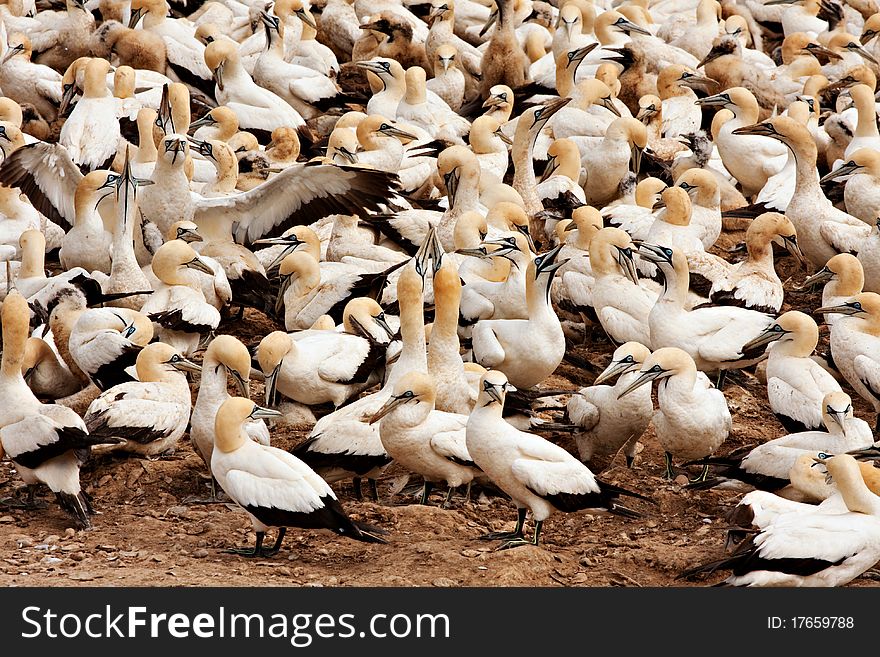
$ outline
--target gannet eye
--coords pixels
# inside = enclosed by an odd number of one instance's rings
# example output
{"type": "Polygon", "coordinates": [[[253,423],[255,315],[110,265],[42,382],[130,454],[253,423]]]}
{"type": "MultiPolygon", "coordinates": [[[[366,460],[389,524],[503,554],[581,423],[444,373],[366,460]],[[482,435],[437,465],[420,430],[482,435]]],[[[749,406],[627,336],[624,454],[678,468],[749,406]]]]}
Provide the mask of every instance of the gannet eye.
{"type": "Polygon", "coordinates": [[[671,258],[673,256],[673,252],[672,249],[665,247],[663,249],[664,253],[666,256],[671,258]]]}
{"type": "Polygon", "coordinates": [[[633,355],[627,355],[627,356],[623,358],[618,362],[623,363],[633,363],[635,362],[633,357],[631,356],[633,355]]]}
{"type": "Polygon", "coordinates": [[[661,373],[664,371],[662,367],[658,364],[652,367],[649,371],[649,372],[656,373],[661,373]]]}
{"type": "Polygon", "coordinates": [[[783,331],[782,327],[779,325],[777,324],[773,326],[771,330],[778,333],[783,331]]]}
{"type": "Polygon", "coordinates": [[[862,310],[862,306],[859,302],[855,302],[851,304],[848,304],[855,309],[858,310],[862,310]]]}

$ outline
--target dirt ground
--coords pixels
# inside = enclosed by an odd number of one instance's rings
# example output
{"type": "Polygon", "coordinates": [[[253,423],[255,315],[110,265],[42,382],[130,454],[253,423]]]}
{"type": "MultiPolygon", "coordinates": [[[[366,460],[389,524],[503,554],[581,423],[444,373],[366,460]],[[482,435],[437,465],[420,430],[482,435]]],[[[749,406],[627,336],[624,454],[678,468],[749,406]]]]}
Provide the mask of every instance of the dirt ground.
{"type": "MultiPolygon", "coordinates": [[[[187,498],[204,497],[208,491],[205,467],[184,436],[174,455],[153,461],[130,458],[104,458],[86,464],[81,477],[99,512],[90,531],[75,531],[51,497],[46,495],[47,508],[39,511],[0,507],[0,586],[623,586],[652,587],[707,585],[722,580],[723,574],[691,582],[675,579],[683,569],[723,555],[724,515],[743,494],[728,490],[691,491],[661,479],[664,460],[651,428],[642,438],[644,448],[630,471],[619,456],[601,475],[605,481],[651,496],[657,505],[635,500],[626,503],[644,514],[639,520],[579,513],[554,515],[545,525],[540,546],[494,552],[495,544],[476,540],[481,533],[513,527],[516,510],[506,498],[481,496],[469,503],[456,496],[448,510],[440,508],[445,492],[435,492],[428,506],[415,505],[411,486],[392,496],[391,489],[402,473],[392,466],[380,482],[380,502],[356,501],[349,484],[335,486],[344,506],[352,516],[388,530],[388,545],[374,545],[343,539],[326,531],[290,530],[283,550],[274,558],[252,560],[222,552],[227,547],[253,545],[254,537],[247,515],[232,504],[193,504],[187,498]]],[[[720,453],[785,434],[768,409],[765,386],[753,372],[739,372],[729,378],[724,390],[735,424],[720,453]]],[[[610,359],[611,345],[601,340],[588,345],[572,345],[570,352],[590,362],[590,370],[564,362],[545,386],[572,388],[589,385],[610,359]]],[[[819,306],[820,292],[792,291],[806,277],[789,256],[778,260],[778,270],[788,289],[786,309],[811,310],[819,306]]],[[[268,332],[263,316],[249,312],[245,323],[231,324],[226,329],[250,345],[268,332]]],[[[9,461],[0,463],[0,497],[12,496],[22,484],[9,461]]],[[[307,432],[278,430],[273,431],[273,445],[288,449],[302,440],[307,432]]],[[[880,575],[870,571],[849,586],[877,586],[880,575]]],[[[865,403],[853,394],[857,414],[874,424],[865,403]]],[[[742,238],[742,233],[725,236],[721,249],[742,238]]],[[[251,384],[255,399],[261,399],[263,388],[260,382],[251,384]]],[[[827,330],[823,329],[820,350],[827,347],[827,330]]]]}

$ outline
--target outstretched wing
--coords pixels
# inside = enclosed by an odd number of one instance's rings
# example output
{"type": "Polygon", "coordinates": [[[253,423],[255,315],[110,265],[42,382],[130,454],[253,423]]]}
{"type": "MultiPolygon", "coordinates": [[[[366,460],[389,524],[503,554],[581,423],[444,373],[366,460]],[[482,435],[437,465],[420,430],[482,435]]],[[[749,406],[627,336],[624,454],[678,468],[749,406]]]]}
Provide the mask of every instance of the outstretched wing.
{"type": "Polygon", "coordinates": [[[375,211],[395,192],[398,180],[396,174],[383,171],[353,167],[308,162],[290,167],[252,190],[235,196],[200,199],[196,205],[194,219],[196,223],[209,218],[213,221],[224,219],[230,222],[236,242],[249,246],[257,239],[279,235],[292,226],[310,224],[330,214],[360,215],[368,211],[375,211]]]}

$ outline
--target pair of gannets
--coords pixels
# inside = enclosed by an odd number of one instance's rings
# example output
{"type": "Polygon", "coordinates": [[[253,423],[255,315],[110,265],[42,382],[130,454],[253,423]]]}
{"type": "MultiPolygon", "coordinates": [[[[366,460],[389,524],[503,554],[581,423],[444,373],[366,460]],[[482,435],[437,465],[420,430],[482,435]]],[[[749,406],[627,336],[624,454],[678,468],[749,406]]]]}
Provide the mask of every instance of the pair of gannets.
{"type": "Polygon", "coordinates": [[[694,484],[698,488],[709,488],[726,481],[737,481],[764,490],[777,491],[789,484],[789,471],[797,458],[806,452],[814,453],[820,450],[829,453],[840,453],[869,448],[874,445],[873,433],[867,423],[853,415],[852,402],[850,396],[840,390],[824,395],[819,405],[825,430],[809,430],[792,433],[766,442],[746,452],[736,452],[725,457],[710,457],[702,460],[704,467],[717,466],[717,470],[710,479],[694,484]]]}
{"type": "Polygon", "coordinates": [[[54,404],[41,404],[23,378],[21,369],[28,337],[28,306],[24,298],[13,289],[4,300],[2,308],[3,350],[0,368],[0,391],[4,400],[3,408],[0,412],[0,450],[10,458],[29,489],[28,501],[32,503],[37,484],[44,483],[55,493],[61,507],[71,516],[78,527],[85,528],[91,525],[90,516],[95,513],[89,498],[81,488],[79,476],[80,466],[88,457],[90,448],[94,445],[117,442],[114,438],[90,435],[85,422],[70,408],[54,404]]]}
{"type": "Polygon", "coordinates": [[[826,513],[819,511],[807,514],[797,511],[780,514],[747,540],[728,558],[695,567],[678,576],[687,577],[703,572],[711,573],[721,569],[733,571],[722,583],[731,586],[843,586],[875,564],[880,556],[880,498],[867,487],[856,461],[852,456],[841,454],[827,458],[819,458],[836,485],[846,507],[844,513],[836,508],[826,513]]]}

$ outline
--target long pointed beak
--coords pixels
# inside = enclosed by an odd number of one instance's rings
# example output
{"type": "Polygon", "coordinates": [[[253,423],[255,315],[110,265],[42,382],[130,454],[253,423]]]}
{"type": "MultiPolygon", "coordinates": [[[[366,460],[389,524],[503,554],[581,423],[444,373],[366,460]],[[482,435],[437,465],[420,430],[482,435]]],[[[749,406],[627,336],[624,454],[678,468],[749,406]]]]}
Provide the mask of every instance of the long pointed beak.
{"type": "Polygon", "coordinates": [[[287,276],[282,276],[275,305],[275,314],[281,316],[284,305],[284,297],[286,292],[291,285],[292,275],[288,274],[287,276]]]}
{"type": "Polygon", "coordinates": [[[723,106],[730,102],[729,99],[722,94],[717,94],[714,95],[696,99],[693,104],[700,106],[708,107],[717,106],[723,106]]]}
{"type": "Polygon", "coordinates": [[[610,96],[600,99],[600,104],[618,117],[621,117],[621,114],[619,110],[616,106],[613,101],[614,99],[610,96]]]}
{"type": "Polygon", "coordinates": [[[301,9],[294,12],[304,23],[308,25],[313,29],[317,30],[317,25],[315,20],[309,11],[304,8],[301,9]]]}
{"type": "Polygon", "coordinates": [[[798,243],[796,236],[792,235],[782,237],[785,247],[797,260],[801,266],[806,267],[807,265],[807,261],[798,243]]]}
{"type": "Polygon", "coordinates": [[[138,8],[136,9],[131,9],[130,18],[128,24],[129,29],[134,29],[141,17],[143,13],[143,8],[138,8]]]}
{"type": "Polygon", "coordinates": [[[643,259],[656,264],[665,263],[669,263],[669,260],[663,251],[663,247],[645,242],[643,242],[639,247],[638,253],[643,259]]]}
{"type": "Polygon", "coordinates": [[[10,59],[20,52],[24,51],[24,46],[21,44],[17,44],[17,45],[8,49],[2,60],[0,60],[0,65],[4,64],[10,59]]]}
{"type": "Polygon", "coordinates": [[[713,79],[699,74],[692,74],[687,77],[679,80],[685,85],[692,88],[695,86],[702,88],[709,87],[713,87],[717,86],[717,82],[713,79]]]}
{"type": "Polygon", "coordinates": [[[475,257],[484,258],[494,257],[495,253],[490,253],[485,246],[481,246],[473,248],[461,248],[454,251],[459,254],[475,257]]]}
{"type": "Polygon", "coordinates": [[[857,460],[864,461],[880,460],[880,445],[876,444],[870,447],[861,449],[853,450],[846,452],[856,458],[857,460]]]}
{"type": "Polygon", "coordinates": [[[631,168],[633,173],[638,174],[640,170],[643,149],[639,147],[634,143],[631,148],[631,168]]]}
{"type": "Polygon", "coordinates": [[[481,29],[479,33],[481,37],[497,22],[498,14],[498,10],[494,9],[490,14],[486,22],[481,29]]]}
{"type": "Polygon", "coordinates": [[[735,129],[731,134],[742,135],[756,135],[774,137],[776,133],[769,124],[762,123],[759,123],[735,129]]]}
{"type": "Polygon", "coordinates": [[[414,257],[415,267],[416,272],[424,279],[427,275],[429,263],[432,259],[434,253],[436,253],[436,247],[434,243],[436,237],[434,225],[430,226],[423,242],[420,246],[414,257]]]}
{"type": "Polygon", "coordinates": [[[643,123],[647,124],[652,116],[657,115],[657,109],[653,106],[648,106],[640,109],[635,118],[643,123]]]}
{"type": "Polygon", "coordinates": [[[813,311],[813,314],[830,313],[837,313],[847,315],[853,315],[860,311],[843,303],[838,305],[830,306],[823,306],[813,311]]]}
{"type": "Polygon", "coordinates": [[[447,195],[450,206],[454,205],[460,174],[457,167],[444,175],[444,181],[447,191],[447,195]]]}
{"type": "Polygon", "coordinates": [[[524,235],[527,240],[530,249],[533,253],[537,253],[537,248],[533,239],[530,233],[528,225],[516,225],[515,228],[517,231],[524,235]]]}
{"type": "Polygon", "coordinates": [[[213,72],[213,76],[216,84],[219,91],[224,91],[223,72],[223,63],[221,62],[213,72]]]}
{"type": "Polygon", "coordinates": [[[205,116],[190,123],[189,132],[193,131],[199,127],[206,125],[214,125],[216,122],[214,118],[210,114],[206,114],[205,116]]]}
{"type": "Polygon", "coordinates": [[[242,374],[236,370],[230,368],[230,372],[233,378],[236,388],[241,396],[250,399],[250,390],[248,381],[246,381],[242,374]]]}
{"type": "Polygon", "coordinates": [[[379,131],[384,134],[398,138],[407,139],[412,140],[418,138],[413,134],[400,129],[395,126],[390,126],[386,128],[379,131]]]}
{"type": "MultiPolygon", "coordinates": [[[[70,83],[64,90],[59,107],[59,116],[65,116],[73,98],[76,94],[77,91],[75,83],[70,83]]],[[[2,60],[5,62],[8,56],[2,60]]],[[[0,62],[1,66],[3,62],[0,62]]]]}
{"type": "Polygon", "coordinates": [[[862,168],[862,167],[854,162],[850,161],[831,171],[820,179],[820,184],[822,184],[854,173],[862,168]]]}
{"type": "Polygon", "coordinates": [[[264,397],[265,403],[269,406],[273,406],[277,405],[277,379],[281,366],[281,362],[272,370],[269,374],[265,376],[265,388],[264,397]]]}
{"type": "Polygon", "coordinates": [[[640,364],[630,361],[612,361],[606,369],[594,380],[593,385],[599,385],[618,376],[638,368],[640,364]]]}
{"type": "Polygon", "coordinates": [[[559,167],[557,156],[550,156],[541,177],[539,182],[543,182],[550,178],[553,174],[553,172],[559,167]]]}
{"type": "Polygon", "coordinates": [[[181,358],[178,360],[171,364],[176,370],[187,372],[198,373],[202,371],[202,367],[198,364],[185,358],[181,358]]]}
{"type": "Polygon", "coordinates": [[[498,96],[493,94],[488,97],[482,104],[482,108],[485,109],[498,106],[507,102],[506,100],[498,96]]]}
{"type": "Polygon", "coordinates": [[[360,61],[355,63],[355,66],[378,74],[380,73],[384,73],[385,69],[381,67],[379,63],[370,61],[360,61]]]}
{"type": "Polygon", "coordinates": [[[494,133],[502,142],[509,146],[513,146],[513,140],[509,137],[502,131],[500,126],[494,133]]]}
{"type": "Polygon", "coordinates": [[[497,386],[493,385],[489,387],[484,389],[487,395],[502,406],[504,406],[505,398],[503,392],[499,391],[497,386]]]}
{"type": "Polygon", "coordinates": [[[352,164],[356,164],[358,161],[357,155],[344,147],[337,147],[336,152],[342,156],[347,161],[352,164]]]}
{"type": "Polygon", "coordinates": [[[565,97],[567,98],[560,98],[554,99],[543,104],[544,109],[540,120],[545,123],[557,112],[570,102],[571,98],[565,97]]]}
{"type": "Polygon", "coordinates": [[[627,33],[633,32],[647,36],[652,36],[649,31],[626,19],[621,20],[619,19],[615,24],[618,28],[627,33]]]}
{"type": "Polygon", "coordinates": [[[625,275],[633,284],[638,285],[639,283],[638,276],[634,259],[632,248],[625,248],[615,247],[618,253],[617,261],[623,270],[625,275]]]}
{"type": "Polygon", "coordinates": [[[767,345],[780,339],[787,333],[786,331],[776,330],[777,324],[774,323],[753,339],[744,344],[741,348],[741,353],[745,353],[763,346],[767,345]]]}
{"type": "Polygon", "coordinates": [[[377,422],[396,408],[413,398],[399,397],[392,397],[369,419],[369,424],[373,424],[377,422]]]}
{"type": "Polygon", "coordinates": [[[389,338],[393,339],[394,333],[384,317],[384,313],[383,313],[373,318],[374,322],[382,328],[387,334],[389,338]]]}
{"type": "Polygon", "coordinates": [[[804,280],[801,288],[806,288],[817,283],[823,283],[831,279],[835,275],[832,271],[826,267],[824,267],[804,280]]]}
{"type": "Polygon", "coordinates": [[[272,409],[259,406],[255,406],[254,410],[251,412],[250,417],[254,419],[275,419],[283,416],[282,412],[272,409]]]}
{"type": "Polygon", "coordinates": [[[864,46],[869,42],[875,37],[877,36],[877,32],[873,30],[870,30],[863,32],[859,38],[860,43],[864,46]]]}
{"type": "Polygon", "coordinates": [[[652,382],[663,375],[663,371],[657,372],[650,370],[646,372],[642,372],[640,376],[634,381],[618,395],[617,399],[620,399],[647,383],[652,382]]]}
{"type": "Polygon", "coordinates": [[[202,272],[211,276],[214,276],[214,272],[204,261],[197,257],[185,264],[186,267],[202,272]]]}
{"type": "Polygon", "coordinates": [[[198,242],[202,242],[203,238],[196,230],[188,228],[178,228],[177,233],[177,238],[187,243],[198,242]]]}
{"type": "Polygon", "coordinates": [[[816,55],[820,55],[834,61],[843,59],[838,53],[837,53],[818,43],[810,43],[802,50],[805,52],[814,56],[816,55]]]}
{"type": "Polygon", "coordinates": [[[279,237],[262,238],[254,241],[253,244],[278,245],[295,245],[299,244],[299,240],[281,236],[279,237]]]}
{"type": "Polygon", "coordinates": [[[549,271],[555,271],[562,263],[556,263],[556,258],[563,247],[563,244],[559,244],[549,251],[543,254],[540,264],[536,269],[536,275],[542,272],[549,271]]]}
{"type": "Polygon", "coordinates": [[[846,424],[846,411],[841,411],[836,410],[828,413],[828,415],[832,422],[839,426],[844,435],[845,435],[847,431],[846,424]]]}

